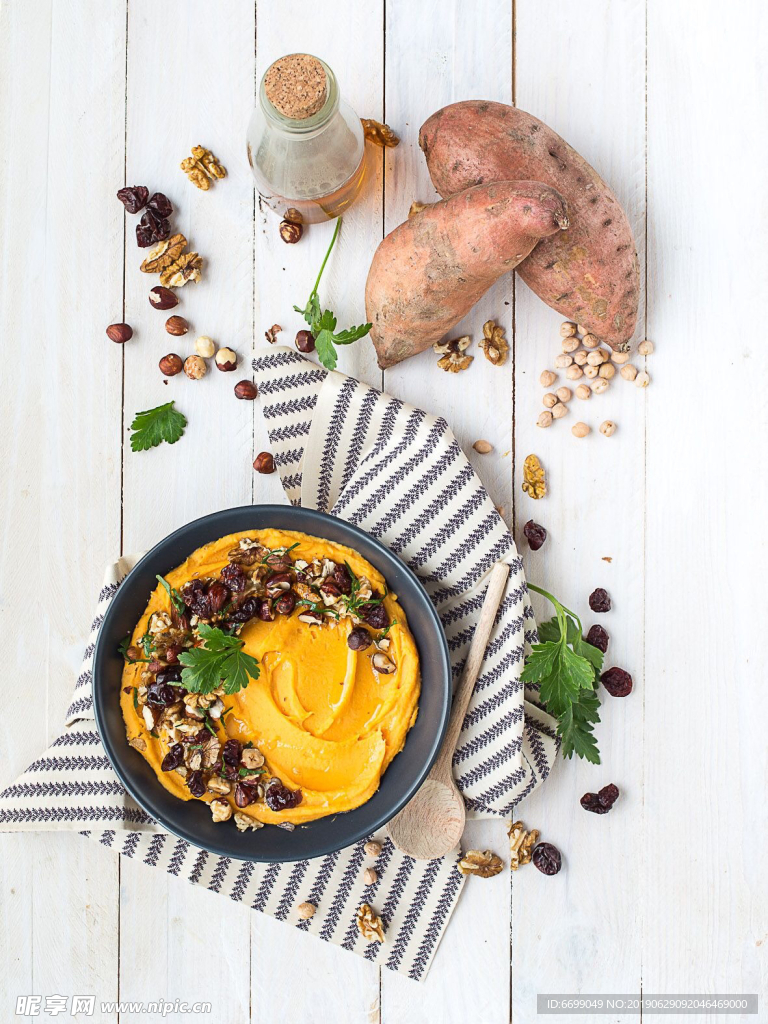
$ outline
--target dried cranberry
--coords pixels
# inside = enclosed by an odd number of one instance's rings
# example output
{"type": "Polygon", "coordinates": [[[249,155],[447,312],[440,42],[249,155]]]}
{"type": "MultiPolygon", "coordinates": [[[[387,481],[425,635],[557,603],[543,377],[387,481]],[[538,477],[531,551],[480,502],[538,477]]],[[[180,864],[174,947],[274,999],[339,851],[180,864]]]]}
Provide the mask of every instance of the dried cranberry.
{"type": "Polygon", "coordinates": [[[247,582],[247,578],[245,573],[241,566],[234,563],[228,563],[221,571],[221,579],[232,592],[239,593],[245,589],[247,582]]]}
{"type": "Polygon", "coordinates": [[[162,193],[156,192],[148,200],[147,206],[158,214],[160,218],[165,218],[170,216],[173,211],[173,206],[166,196],[162,193]]]}
{"type": "Polygon", "coordinates": [[[235,765],[227,765],[225,764],[220,767],[219,771],[222,777],[231,781],[233,781],[237,779],[239,775],[239,768],[235,765]]]}
{"type": "Polygon", "coordinates": [[[538,844],[534,849],[532,856],[532,861],[537,868],[539,870],[546,875],[555,875],[560,871],[562,862],[560,852],[556,847],[549,843],[544,842],[538,844]]]}
{"type": "Polygon", "coordinates": [[[163,669],[164,663],[157,658],[150,660],[147,664],[147,669],[150,673],[157,674],[163,669]]]}
{"type": "Polygon", "coordinates": [[[205,585],[202,580],[197,579],[189,581],[183,588],[181,592],[183,600],[192,613],[204,618],[208,617],[209,611],[209,606],[207,601],[205,585]]]}
{"type": "Polygon", "coordinates": [[[132,187],[125,187],[118,190],[117,196],[123,204],[127,212],[131,214],[136,214],[147,204],[148,190],[145,186],[134,186],[132,187]]]}
{"type": "Polygon", "coordinates": [[[200,797],[206,792],[206,787],[202,771],[198,770],[191,773],[187,780],[187,785],[191,794],[195,797],[200,797]]]}
{"type": "Polygon", "coordinates": [[[161,671],[157,677],[157,682],[166,684],[177,683],[181,681],[182,675],[182,667],[177,665],[169,666],[161,671]]]}
{"type": "Polygon", "coordinates": [[[259,614],[261,599],[254,596],[250,596],[237,608],[231,611],[228,616],[229,621],[236,623],[244,623],[255,617],[259,614]]]}
{"type": "Polygon", "coordinates": [[[291,790],[284,785],[278,777],[272,777],[267,785],[265,792],[265,801],[270,810],[277,812],[296,807],[302,802],[303,795],[301,789],[291,790]]]}
{"type": "Polygon", "coordinates": [[[142,248],[150,247],[153,243],[153,233],[152,229],[141,224],[137,224],[136,227],[136,233],[137,245],[142,248]]]}
{"type": "Polygon", "coordinates": [[[385,629],[389,624],[389,617],[383,603],[372,603],[363,605],[360,610],[360,615],[373,629],[385,629]]]}
{"type": "Polygon", "coordinates": [[[601,625],[596,624],[591,626],[585,638],[586,642],[606,653],[609,640],[609,636],[607,632],[601,625]]]}
{"type": "Polygon", "coordinates": [[[256,792],[254,788],[243,784],[242,782],[238,782],[235,787],[234,796],[236,805],[240,808],[244,808],[256,800],[256,792]]]}
{"type": "Polygon", "coordinates": [[[142,216],[140,223],[137,226],[137,238],[138,240],[140,228],[150,232],[151,243],[159,242],[169,238],[171,233],[170,222],[168,219],[158,216],[153,210],[147,209],[142,216]]]}
{"type": "Polygon", "coordinates": [[[184,748],[180,742],[171,747],[169,751],[165,756],[161,764],[161,770],[164,772],[172,771],[183,764],[184,756],[184,748]]]}
{"type": "Polygon", "coordinates": [[[219,612],[226,603],[230,595],[230,591],[226,585],[219,581],[215,581],[209,585],[206,594],[206,598],[212,615],[219,612]]]}
{"type": "Polygon", "coordinates": [[[600,680],[610,694],[615,697],[625,697],[632,691],[633,685],[632,677],[623,669],[616,667],[612,667],[605,672],[600,676],[600,680]]]}
{"type": "Polygon", "coordinates": [[[295,594],[291,591],[288,591],[280,596],[275,602],[274,609],[276,613],[283,615],[290,615],[294,610],[296,602],[295,594]]]}
{"type": "Polygon", "coordinates": [[[609,809],[612,807],[620,792],[618,788],[615,784],[609,784],[598,791],[598,797],[601,805],[609,809]]]}
{"type": "Polygon", "coordinates": [[[371,645],[372,641],[371,634],[363,627],[356,627],[350,633],[347,639],[348,648],[358,651],[367,649],[371,645]]]}
{"type": "Polygon", "coordinates": [[[586,810],[599,814],[607,813],[611,808],[619,795],[618,787],[613,784],[609,784],[601,789],[598,793],[593,793],[589,792],[583,795],[580,801],[581,806],[586,810]]]}
{"type": "Polygon", "coordinates": [[[146,698],[148,705],[156,707],[166,707],[176,703],[177,698],[174,688],[156,678],[147,687],[146,698]]]}
{"type": "Polygon", "coordinates": [[[225,743],[222,749],[221,756],[224,763],[229,765],[238,766],[242,753],[242,747],[239,741],[235,739],[228,739],[225,743]]]}
{"type": "Polygon", "coordinates": [[[547,532],[545,528],[536,523],[531,519],[524,525],[523,532],[531,550],[535,551],[541,548],[545,541],[547,536],[547,532]]]}
{"type": "Polygon", "coordinates": [[[351,593],[352,582],[350,574],[346,565],[336,563],[332,576],[341,593],[347,595],[351,593]]]}
{"type": "Polygon", "coordinates": [[[611,600],[606,590],[602,588],[596,588],[589,597],[589,606],[594,612],[601,613],[607,612],[611,610],[611,600]]]}

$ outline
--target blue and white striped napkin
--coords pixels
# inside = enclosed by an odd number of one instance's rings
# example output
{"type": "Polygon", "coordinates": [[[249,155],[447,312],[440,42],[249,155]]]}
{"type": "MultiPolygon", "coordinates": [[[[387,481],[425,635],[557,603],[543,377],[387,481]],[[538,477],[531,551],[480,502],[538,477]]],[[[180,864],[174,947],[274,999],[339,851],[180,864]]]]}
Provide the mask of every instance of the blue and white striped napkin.
{"type": "MultiPolygon", "coordinates": [[[[510,563],[510,576],[454,758],[454,773],[473,817],[510,817],[517,803],[548,775],[558,750],[553,721],[536,703],[536,692],[526,693],[519,678],[527,645],[536,637],[521,561],[509,533],[444,420],[429,415],[339,373],[330,373],[290,349],[277,347],[256,358],[253,365],[275,460],[289,501],[335,514],[378,537],[417,573],[432,598],[447,634],[455,681],[461,672],[481,606],[489,571],[498,560],[510,563]]],[[[118,852],[225,895],[415,979],[424,979],[465,880],[456,869],[458,851],[439,860],[421,863],[398,852],[382,832],[377,883],[365,887],[363,843],[315,860],[284,864],[254,864],[208,854],[167,833],[129,797],[114,774],[95,730],[91,696],[91,665],[95,642],[106,608],[137,559],[125,557],[109,568],[62,735],[0,797],[0,831],[74,830],[118,852]],[[358,932],[354,915],[362,902],[369,902],[384,921],[386,942],[368,944],[358,932]],[[316,915],[300,922],[296,907],[305,900],[317,905],[316,915]]]]}

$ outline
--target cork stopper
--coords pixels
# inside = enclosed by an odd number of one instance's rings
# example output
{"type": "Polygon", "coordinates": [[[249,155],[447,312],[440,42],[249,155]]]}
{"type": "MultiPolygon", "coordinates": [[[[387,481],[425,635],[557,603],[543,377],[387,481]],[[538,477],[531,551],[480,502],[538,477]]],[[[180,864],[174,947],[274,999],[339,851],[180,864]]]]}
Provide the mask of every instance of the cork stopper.
{"type": "Polygon", "coordinates": [[[327,91],[327,80],[324,68],[319,59],[307,54],[291,54],[277,60],[267,70],[264,81],[265,94],[270,103],[287,118],[302,120],[310,117],[319,111],[325,103],[327,91]]]}

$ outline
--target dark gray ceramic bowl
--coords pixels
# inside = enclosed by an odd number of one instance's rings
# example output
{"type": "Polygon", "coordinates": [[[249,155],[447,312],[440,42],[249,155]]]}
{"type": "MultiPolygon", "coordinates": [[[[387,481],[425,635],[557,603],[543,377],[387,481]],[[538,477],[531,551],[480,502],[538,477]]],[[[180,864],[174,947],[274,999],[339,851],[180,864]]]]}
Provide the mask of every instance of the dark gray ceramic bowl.
{"type": "Polygon", "coordinates": [[[447,645],[442,626],[423,587],[411,570],[374,538],[342,520],[316,511],[277,505],[254,505],[225,510],[197,520],[170,534],[142,558],[120,588],[109,607],[98,637],[93,664],[93,693],[96,720],[103,744],[117,774],[132,797],[166,829],[195,845],[219,855],[255,861],[290,861],[320,856],[352,844],[384,825],[404,806],[425,778],[439,750],[449,716],[451,679],[447,645]],[[273,826],[240,834],[231,822],[214,824],[206,803],[179,800],[164,789],[143,757],[128,746],[118,698],[123,664],[117,645],[136,625],[156,584],[156,574],[164,575],[185,560],[197,548],[229,533],[271,527],[300,531],[349,546],[357,551],[380,571],[402,605],[419,650],[422,680],[419,714],[403,748],[389,766],[374,797],[355,810],[313,821],[290,832],[273,826]]]}

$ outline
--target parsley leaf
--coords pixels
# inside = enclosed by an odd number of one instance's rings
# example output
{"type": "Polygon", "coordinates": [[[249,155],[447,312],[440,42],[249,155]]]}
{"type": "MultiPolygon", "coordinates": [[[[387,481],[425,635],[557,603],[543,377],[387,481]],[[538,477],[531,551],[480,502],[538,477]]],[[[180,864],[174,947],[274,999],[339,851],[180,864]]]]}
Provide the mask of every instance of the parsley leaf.
{"type": "Polygon", "coordinates": [[[337,355],[335,346],[351,344],[368,334],[372,327],[371,323],[354,326],[336,333],[337,319],[331,310],[322,311],[318,295],[318,288],[325,266],[336,241],[341,225],[341,218],[338,218],[330,244],[323,261],[313,289],[304,308],[294,306],[294,310],[302,314],[315,339],[315,346],[320,363],[330,370],[334,370],[337,364],[337,355]]]}
{"type": "Polygon", "coordinates": [[[181,437],[187,424],[185,416],[174,409],[174,401],[165,404],[149,410],[137,413],[130,428],[134,432],[130,439],[132,451],[140,451],[149,449],[157,446],[163,441],[173,444],[181,437]]]}
{"type": "Polygon", "coordinates": [[[244,641],[235,636],[228,635],[220,629],[202,623],[197,630],[205,645],[184,651],[179,656],[179,662],[184,666],[180,683],[191,692],[208,693],[222,684],[226,694],[231,695],[246,687],[250,678],[258,679],[260,671],[257,659],[243,652],[244,641]]]}
{"type": "Polygon", "coordinates": [[[166,579],[160,575],[156,575],[156,578],[166,590],[171,600],[172,604],[180,616],[186,614],[186,605],[184,600],[179,591],[170,585],[166,579]]]}
{"type": "Polygon", "coordinates": [[[556,616],[540,625],[538,631],[539,642],[533,645],[521,676],[523,682],[539,684],[540,697],[547,709],[558,721],[557,732],[560,736],[563,756],[570,758],[574,753],[596,764],[601,763],[594,733],[594,725],[600,721],[598,710],[600,702],[595,692],[595,685],[602,667],[603,653],[583,639],[581,623],[577,616],[546,591],[529,583],[528,588],[548,598],[555,606],[556,616]]]}

